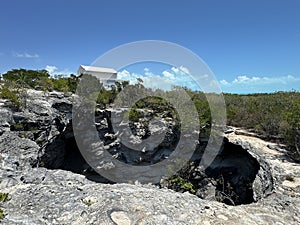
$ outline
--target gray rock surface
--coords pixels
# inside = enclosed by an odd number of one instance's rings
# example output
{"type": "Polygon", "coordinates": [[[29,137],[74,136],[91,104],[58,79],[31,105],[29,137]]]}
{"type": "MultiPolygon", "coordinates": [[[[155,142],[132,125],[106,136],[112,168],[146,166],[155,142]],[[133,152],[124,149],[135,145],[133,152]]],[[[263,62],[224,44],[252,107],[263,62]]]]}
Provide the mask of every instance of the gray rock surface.
{"type": "MultiPolygon", "coordinates": [[[[212,178],[207,178],[204,170],[199,167],[195,166],[188,170],[187,176],[199,185],[196,195],[186,193],[179,193],[172,190],[152,185],[130,184],[106,184],[98,182],[109,182],[96,175],[82,158],[76,146],[71,124],[72,95],[66,95],[57,92],[47,93],[29,90],[26,109],[17,112],[7,107],[1,99],[0,109],[0,193],[9,193],[10,201],[0,202],[0,208],[4,210],[5,217],[1,222],[5,224],[110,224],[114,225],[145,224],[257,224],[300,224],[300,165],[293,162],[287,157],[282,146],[264,141],[253,135],[248,136],[236,128],[230,128],[230,132],[226,132],[232,151],[223,150],[211,167],[212,178]],[[234,174],[228,181],[233,182],[243,193],[244,187],[243,182],[248,176],[253,178],[252,186],[254,203],[245,205],[231,206],[215,201],[218,187],[213,177],[222,174],[223,169],[230,174],[234,174]],[[252,165],[258,165],[257,171],[253,172],[252,165]]],[[[145,135],[149,130],[161,136],[166,130],[166,136],[160,149],[153,151],[146,149],[139,154],[146,157],[141,160],[129,150],[121,146],[117,135],[111,132],[110,110],[97,110],[95,120],[101,141],[99,145],[103,150],[108,150],[115,157],[122,161],[132,163],[151,163],[161,160],[170,153],[168,148],[175,144],[176,133],[172,119],[166,117],[161,120],[165,125],[166,129],[162,131],[158,129],[157,123],[152,123],[148,128],[143,125],[145,121],[139,121],[134,124],[137,139],[133,139],[132,144],[138,144],[140,137],[145,135]]],[[[151,111],[143,113],[151,116],[151,111]]],[[[202,154],[200,149],[197,157],[202,154]]]]}
{"type": "Polygon", "coordinates": [[[0,190],[9,193],[11,197],[10,201],[3,203],[2,206],[7,215],[3,221],[4,224],[95,224],[103,225],[104,224],[129,224],[200,224],[299,224],[300,220],[299,215],[299,198],[274,194],[265,199],[253,204],[237,206],[229,206],[216,202],[203,200],[193,195],[186,193],[178,193],[168,189],[160,189],[151,185],[141,185],[119,184],[110,185],[106,184],[96,184],[87,180],[81,175],[75,175],[70,172],[58,170],[50,171],[40,169],[32,170],[33,176],[42,177],[42,180],[34,180],[29,183],[19,184],[0,190]]]}

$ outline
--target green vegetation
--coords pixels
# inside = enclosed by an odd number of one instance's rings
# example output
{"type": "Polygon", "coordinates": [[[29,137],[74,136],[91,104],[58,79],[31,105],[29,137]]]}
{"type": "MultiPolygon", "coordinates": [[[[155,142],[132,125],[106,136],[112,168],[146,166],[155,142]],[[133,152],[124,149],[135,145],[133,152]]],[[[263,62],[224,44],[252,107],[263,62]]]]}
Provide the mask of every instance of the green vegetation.
{"type": "Polygon", "coordinates": [[[0,202],[5,202],[9,200],[9,194],[7,193],[1,193],[0,191],[0,202]]]}
{"type": "Polygon", "coordinates": [[[46,79],[50,78],[49,77],[48,71],[44,70],[34,70],[18,69],[15,69],[11,70],[2,75],[3,80],[6,81],[15,82],[20,84],[24,86],[25,87],[29,87],[33,88],[38,85],[43,85],[46,79]]]}
{"type": "Polygon", "coordinates": [[[5,215],[2,209],[0,207],[0,223],[1,221],[5,216],[5,215]]]}
{"type": "Polygon", "coordinates": [[[79,77],[72,74],[68,77],[63,77],[59,75],[54,77],[50,77],[50,75],[47,70],[34,70],[18,69],[14,69],[2,74],[2,82],[5,87],[9,87],[11,89],[19,91],[20,89],[29,88],[37,88],[42,90],[47,91],[55,90],[65,92],[75,92],[77,85],[79,81],[79,77]]]}
{"type": "MultiPolygon", "coordinates": [[[[0,202],[5,202],[11,200],[9,198],[9,194],[7,193],[1,193],[0,191],[0,202]]],[[[3,209],[0,208],[0,222],[5,216],[3,209]]]]}
{"type": "Polygon", "coordinates": [[[90,206],[94,203],[94,201],[93,203],[91,199],[85,200],[87,199],[82,199],[82,201],[85,205],[90,206]]]}
{"type": "Polygon", "coordinates": [[[229,125],[246,128],[264,136],[267,139],[277,141],[286,144],[290,147],[290,153],[296,157],[298,154],[298,160],[300,156],[299,148],[300,144],[300,92],[276,92],[278,93],[266,94],[239,95],[225,94],[225,98],[227,107],[227,121],[229,125]]]}
{"type": "Polygon", "coordinates": [[[20,131],[24,130],[24,125],[21,123],[17,123],[14,125],[14,129],[20,131]]]}
{"type": "Polygon", "coordinates": [[[18,91],[10,89],[11,88],[6,87],[6,85],[1,88],[0,97],[1,98],[10,100],[13,105],[17,107],[20,107],[21,105],[20,100],[19,102],[18,91]]]}
{"type": "Polygon", "coordinates": [[[63,76],[50,77],[48,71],[44,70],[35,70],[17,69],[13,69],[3,74],[0,78],[0,98],[7,99],[11,103],[6,103],[11,107],[17,110],[23,107],[26,107],[27,99],[27,89],[30,88],[46,91],[50,91],[54,90],[62,92],[75,92],[79,81],[79,77],[71,74],[70,77],[61,77],[63,76]]]}
{"type": "Polygon", "coordinates": [[[196,192],[192,183],[185,179],[179,176],[174,176],[169,179],[171,183],[172,186],[176,186],[175,189],[175,190],[179,190],[178,189],[183,191],[187,191],[193,194],[197,193],[196,192]]]}
{"type": "MultiPolygon", "coordinates": [[[[37,70],[13,69],[2,75],[2,80],[0,80],[0,98],[8,99],[11,105],[18,109],[26,106],[27,95],[26,88],[36,88],[46,91],[78,92],[84,96],[87,101],[97,99],[97,103],[103,108],[112,103],[116,106],[134,106],[127,116],[130,120],[137,121],[141,116],[137,109],[145,108],[152,109],[159,113],[169,111],[170,115],[177,120],[178,118],[176,107],[171,106],[169,102],[165,101],[164,96],[180,103],[177,104],[186,104],[177,91],[180,87],[174,87],[172,91],[153,90],[144,87],[141,79],[134,85],[129,85],[128,81],[116,82],[116,86],[111,86],[111,90],[106,90],[100,82],[95,77],[88,75],[76,76],[71,74],[69,78],[60,76],[51,77],[46,70],[37,70]],[[146,97],[137,102],[133,101],[143,95],[153,97],[146,97]],[[79,80],[84,80],[79,86],[79,80]],[[88,97],[85,92],[89,93],[88,97]]],[[[277,141],[288,145],[290,149],[289,153],[300,160],[300,93],[293,91],[291,92],[280,92],[269,94],[252,94],[246,95],[228,94],[224,94],[227,109],[227,124],[232,126],[241,127],[262,135],[267,139],[277,141]]],[[[210,134],[211,120],[211,110],[207,100],[213,101],[219,95],[213,94],[205,94],[198,91],[194,91],[184,88],[185,92],[190,96],[198,113],[201,130],[202,135],[210,134]]],[[[189,122],[193,123],[195,120],[189,116],[190,110],[186,107],[186,117],[189,122]]]]}
{"type": "Polygon", "coordinates": [[[295,180],[293,176],[289,175],[286,175],[285,178],[285,180],[292,182],[295,180]]]}
{"type": "Polygon", "coordinates": [[[76,76],[72,74],[71,73],[70,77],[66,77],[58,76],[56,78],[52,78],[47,81],[46,87],[42,88],[47,90],[51,89],[62,92],[71,92],[75,93],[77,86],[79,82],[79,77],[76,76]]]}

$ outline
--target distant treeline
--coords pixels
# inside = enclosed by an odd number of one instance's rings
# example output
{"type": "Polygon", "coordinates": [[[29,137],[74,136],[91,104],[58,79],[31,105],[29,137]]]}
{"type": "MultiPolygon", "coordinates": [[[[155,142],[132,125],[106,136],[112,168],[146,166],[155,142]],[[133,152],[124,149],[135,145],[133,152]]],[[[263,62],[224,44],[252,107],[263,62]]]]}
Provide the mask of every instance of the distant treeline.
{"type": "MultiPolygon", "coordinates": [[[[300,93],[295,91],[290,92],[279,92],[268,94],[251,94],[247,95],[229,94],[223,94],[226,103],[227,119],[227,124],[233,126],[245,128],[262,135],[266,138],[278,141],[287,144],[290,148],[291,153],[296,153],[300,156],[299,150],[300,142],[300,93]]],[[[13,69],[1,75],[0,97],[10,99],[10,101],[19,107],[23,107],[21,99],[24,95],[24,89],[31,88],[47,91],[55,90],[58,91],[75,93],[81,77],[72,74],[68,77],[57,76],[52,78],[47,70],[37,70],[13,69]]],[[[184,89],[190,96],[199,114],[199,119],[202,128],[208,130],[211,125],[211,117],[210,108],[205,94],[198,91],[193,91],[186,88],[184,89]]],[[[106,90],[102,87],[97,99],[98,103],[105,107],[109,104],[113,103],[117,95],[126,86],[132,86],[149,91],[149,89],[145,88],[141,79],[138,79],[137,85],[129,85],[128,81],[121,82],[117,82],[115,86],[112,86],[110,90],[106,90]]],[[[135,108],[149,106],[145,101],[136,104],[135,108]]],[[[160,90],[155,90],[152,95],[154,96],[156,92],[163,92],[160,90]]],[[[155,102],[156,106],[160,101],[156,98],[155,102]]],[[[148,102],[154,101],[148,98],[148,102]]],[[[169,94],[173,94],[171,90],[169,94]]]]}
{"type": "MultiPolygon", "coordinates": [[[[276,141],[283,144],[288,144],[290,152],[295,158],[300,159],[300,154],[299,150],[300,144],[300,92],[292,91],[290,92],[284,92],[268,93],[243,95],[239,94],[232,94],[224,93],[223,95],[226,103],[227,125],[244,128],[262,136],[263,137],[269,140],[276,141]]],[[[201,118],[200,121],[205,122],[210,125],[211,124],[210,111],[209,106],[204,93],[192,91],[187,89],[187,91],[193,100],[201,118]]]]}
{"type": "Polygon", "coordinates": [[[278,93],[266,94],[236,95],[237,94],[224,94],[227,107],[227,121],[228,125],[247,128],[252,130],[255,132],[264,136],[268,139],[278,140],[280,142],[287,144],[291,147],[290,151],[294,151],[300,156],[299,150],[300,142],[300,92],[276,92],[278,93]]]}

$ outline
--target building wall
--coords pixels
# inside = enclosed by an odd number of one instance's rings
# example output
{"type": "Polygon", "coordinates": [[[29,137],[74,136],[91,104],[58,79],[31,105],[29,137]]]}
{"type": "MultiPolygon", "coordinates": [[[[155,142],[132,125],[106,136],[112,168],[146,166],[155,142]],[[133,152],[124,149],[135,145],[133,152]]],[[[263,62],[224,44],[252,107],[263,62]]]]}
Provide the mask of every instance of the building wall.
{"type": "Polygon", "coordinates": [[[94,76],[99,79],[106,89],[110,89],[110,86],[115,84],[115,82],[117,78],[117,73],[116,73],[98,72],[85,70],[83,67],[80,67],[78,70],[78,75],[85,74],[91,75],[94,76]]]}
{"type": "Polygon", "coordinates": [[[92,75],[96,77],[101,80],[113,80],[117,79],[117,74],[107,73],[100,72],[86,71],[82,69],[79,69],[78,71],[78,75],[83,74],[87,74],[92,75]]]}

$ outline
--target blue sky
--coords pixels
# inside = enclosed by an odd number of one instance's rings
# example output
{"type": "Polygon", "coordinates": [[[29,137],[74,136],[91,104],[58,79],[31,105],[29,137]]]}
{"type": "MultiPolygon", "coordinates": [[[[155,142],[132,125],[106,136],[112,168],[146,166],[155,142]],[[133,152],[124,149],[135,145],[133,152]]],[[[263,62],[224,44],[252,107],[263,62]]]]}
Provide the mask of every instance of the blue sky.
{"type": "MultiPolygon", "coordinates": [[[[300,91],[300,1],[296,0],[276,1],[264,0],[207,0],[163,1],[153,0],[149,1],[83,0],[2,0],[0,18],[0,74],[14,68],[39,69],[47,69],[54,73],[76,73],[80,64],[89,65],[98,57],[107,51],[120,45],[130,42],[144,40],[162,40],[176,43],[189,49],[201,57],[214,73],[223,91],[228,92],[240,93],[286,91],[294,89],[300,91]]],[[[151,73],[165,79],[170,75],[166,71],[176,76],[176,68],[169,67],[163,68],[159,66],[139,65],[125,70],[131,75],[151,73]]]]}

